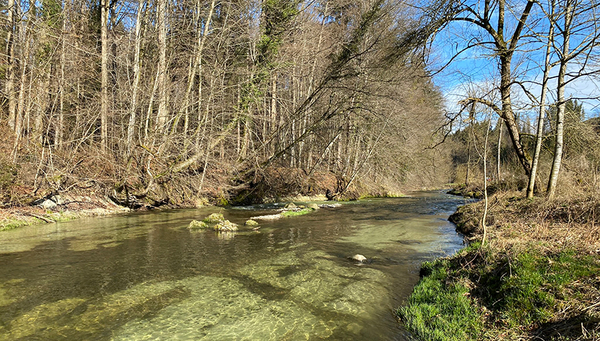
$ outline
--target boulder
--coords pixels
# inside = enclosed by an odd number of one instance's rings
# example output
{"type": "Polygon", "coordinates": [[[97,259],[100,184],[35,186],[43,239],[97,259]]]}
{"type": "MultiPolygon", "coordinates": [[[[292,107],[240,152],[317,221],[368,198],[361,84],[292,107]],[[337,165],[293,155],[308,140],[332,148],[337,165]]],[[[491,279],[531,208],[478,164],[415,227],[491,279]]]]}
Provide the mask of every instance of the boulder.
{"type": "Polygon", "coordinates": [[[224,221],[217,223],[214,227],[215,230],[220,231],[237,231],[238,229],[238,225],[227,220],[224,220],[224,221]]]}
{"type": "Polygon", "coordinates": [[[313,203],[309,204],[308,203],[307,208],[309,208],[314,210],[318,210],[319,208],[319,206],[317,204],[313,203]]]}
{"type": "Polygon", "coordinates": [[[284,208],[287,210],[294,210],[298,208],[293,202],[289,202],[291,203],[286,204],[284,208]]]}
{"type": "Polygon", "coordinates": [[[203,221],[192,220],[189,225],[188,228],[191,229],[204,229],[209,228],[209,225],[203,221]]]}
{"type": "Polygon", "coordinates": [[[223,214],[219,213],[213,213],[203,219],[203,222],[210,224],[220,223],[225,221],[223,214]]]}
{"type": "Polygon", "coordinates": [[[259,225],[259,223],[254,220],[250,219],[245,222],[245,226],[249,226],[254,227],[259,225]]]}
{"type": "Polygon", "coordinates": [[[367,259],[366,257],[360,254],[357,254],[353,256],[352,255],[351,259],[356,261],[360,263],[363,263],[368,260],[367,259]]]}

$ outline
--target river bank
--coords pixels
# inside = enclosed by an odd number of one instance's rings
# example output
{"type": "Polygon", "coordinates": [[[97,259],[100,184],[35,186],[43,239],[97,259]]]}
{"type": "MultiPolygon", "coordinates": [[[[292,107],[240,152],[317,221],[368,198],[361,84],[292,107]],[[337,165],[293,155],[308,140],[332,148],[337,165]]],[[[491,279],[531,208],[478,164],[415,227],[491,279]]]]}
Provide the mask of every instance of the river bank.
{"type": "Polygon", "coordinates": [[[406,305],[398,310],[397,314],[411,332],[423,340],[530,340],[600,340],[600,216],[600,201],[597,197],[567,198],[551,201],[540,198],[526,200],[520,192],[498,192],[491,197],[487,223],[487,242],[481,247],[483,232],[479,225],[483,210],[483,201],[460,207],[451,219],[470,242],[468,246],[453,256],[422,264],[422,279],[415,288],[406,305]]]}
{"type": "Polygon", "coordinates": [[[158,176],[149,180],[144,177],[127,176],[118,181],[115,175],[93,176],[93,180],[89,180],[89,174],[73,173],[59,173],[40,182],[31,168],[22,167],[6,176],[0,176],[0,231],[35,224],[71,220],[79,217],[105,215],[130,211],[184,208],[196,208],[206,206],[217,206],[221,207],[279,202],[303,202],[333,200],[353,200],[370,197],[397,197],[402,195],[398,188],[390,188],[371,181],[349,180],[330,172],[315,171],[309,174],[298,168],[270,167],[241,175],[232,168],[228,171],[221,169],[204,173],[190,173],[180,174],[176,177],[158,176]]]}
{"type": "Polygon", "coordinates": [[[14,206],[0,209],[0,231],[9,230],[25,226],[40,224],[60,222],[72,220],[84,217],[101,216],[129,212],[132,210],[114,203],[109,197],[89,196],[84,196],[58,195],[43,199],[37,200],[30,205],[14,206]]]}

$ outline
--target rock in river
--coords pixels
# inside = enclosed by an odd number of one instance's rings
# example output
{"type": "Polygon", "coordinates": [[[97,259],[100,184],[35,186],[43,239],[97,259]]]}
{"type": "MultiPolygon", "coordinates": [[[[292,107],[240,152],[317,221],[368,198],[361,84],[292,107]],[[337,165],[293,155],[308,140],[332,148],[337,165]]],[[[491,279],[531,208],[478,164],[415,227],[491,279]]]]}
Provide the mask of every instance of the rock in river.
{"type": "Polygon", "coordinates": [[[191,229],[204,229],[209,228],[209,225],[203,221],[192,220],[189,225],[188,228],[191,229]]]}
{"type": "Polygon", "coordinates": [[[209,224],[220,223],[225,221],[223,214],[219,213],[213,213],[203,219],[203,223],[204,222],[209,224]]]}
{"type": "Polygon", "coordinates": [[[357,254],[353,256],[352,255],[351,259],[356,261],[360,263],[364,263],[367,259],[366,257],[360,254],[357,254]]]}
{"type": "Polygon", "coordinates": [[[224,221],[219,223],[214,226],[214,229],[220,231],[237,231],[238,229],[238,225],[227,220],[224,221]]]}

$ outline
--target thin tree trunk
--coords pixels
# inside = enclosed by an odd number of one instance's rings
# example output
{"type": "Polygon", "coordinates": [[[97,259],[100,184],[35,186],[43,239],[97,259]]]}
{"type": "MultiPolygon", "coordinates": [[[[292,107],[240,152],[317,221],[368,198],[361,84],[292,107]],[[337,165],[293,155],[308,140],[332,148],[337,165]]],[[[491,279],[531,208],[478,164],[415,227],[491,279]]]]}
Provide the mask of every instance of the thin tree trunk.
{"type": "MultiPolygon", "coordinates": [[[[190,68],[188,74],[188,82],[185,95],[184,96],[183,101],[178,114],[174,121],[171,133],[172,135],[176,130],[176,126],[178,123],[181,115],[186,112],[189,106],[191,93],[193,88],[196,72],[200,70],[202,62],[202,53],[205,37],[208,33],[208,28],[209,28],[215,4],[215,1],[213,0],[208,14],[204,24],[203,34],[200,34],[200,28],[202,25],[199,18],[200,6],[199,2],[196,4],[198,16],[196,19],[197,23],[198,39],[194,55],[190,64],[190,68]]],[[[201,109],[201,99],[199,99],[198,104],[201,109]]],[[[203,82],[201,78],[199,82],[203,82]]]]}
{"type": "MultiPolygon", "coordinates": [[[[278,115],[277,106],[277,74],[273,72],[272,76],[271,97],[270,123],[271,127],[269,135],[274,133],[278,127],[275,123],[277,122],[277,113],[278,115]]],[[[274,144],[271,144],[269,155],[271,155],[275,152],[275,148],[274,144]]]]}
{"type": "MultiPolygon", "coordinates": [[[[203,80],[202,81],[203,73],[203,53],[205,41],[207,36],[209,32],[210,24],[214,11],[215,6],[216,4],[215,0],[212,0],[210,9],[206,19],[203,31],[202,36],[198,36],[197,53],[196,60],[196,64],[198,75],[198,126],[203,121],[202,118],[203,114],[202,109],[202,100],[203,90],[202,86],[203,80]]],[[[196,147],[197,153],[201,153],[200,147],[200,143],[201,137],[199,133],[201,128],[199,126],[196,131],[196,147]]],[[[227,18],[226,16],[224,25],[226,25],[227,18]]]]}
{"type": "Polygon", "coordinates": [[[141,76],[140,69],[141,35],[142,17],[143,9],[145,5],[145,1],[139,3],[136,18],[135,39],[135,47],[133,71],[133,79],[132,94],[127,135],[127,152],[130,156],[132,149],[136,117],[138,93],[139,84],[141,76]]]}
{"type": "Polygon", "coordinates": [[[498,126],[499,134],[498,138],[497,155],[497,183],[500,183],[502,177],[501,176],[501,156],[503,128],[503,120],[502,118],[498,118],[498,126]]]}
{"type": "Polygon", "coordinates": [[[157,13],[158,45],[159,60],[158,67],[158,104],[157,123],[155,133],[160,134],[164,130],[168,115],[167,110],[167,60],[166,56],[167,42],[167,24],[166,26],[167,7],[166,0],[157,0],[157,13]]]}
{"type": "Polygon", "coordinates": [[[69,1],[63,0],[63,6],[64,10],[61,40],[60,70],[59,91],[59,105],[58,122],[56,128],[56,137],[55,144],[57,148],[61,149],[63,145],[64,118],[65,84],[66,54],[66,47],[67,23],[67,14],[69,13],[70,3],[69,1]]]}
{"type": "Polygon", "coordinates": [[[562,161],[564,137],[564,122],[566,102],[565,97],[565,92],[566,84],[565,79],[569,57],[571,26],[574,8],[572,0],[566,0],[565,17],[564,21],[563,40],[562,53],[557,81],[558,85],[557,94],[557,101],[558,105],[557,112],[556,135],[556,140],[554,154],[554,159],[552,165],[551,173],[547,189],[547,195],[549,199],[554,198],[558,181],[558,177],[562,161]]]}
{"type": "Polygon", "coordinates": [[[102,151],[107,151],[108,135],[108,114],[109,110],[108,87],[109,78],[108,67],[109,46],[108,41],[108,9],[110,0],[101,0],[101,56],[101,110],[100,114],[101,118],[101,147],[102,151]]]}
{"type": "Polygon", "coordinates": [[[25,30],[23,33],[23,37],[25,40],[25,47],[22,53],[21,62],[20,88],[15,116],[15,143],[13,153],[13,159],[16,159],[16,153],[19,142],[19,140],[23,134],[24,124],[28,122],[24,118],[29,115],[29,112],[25,105],[27,93],[31,94],[31,87],[33,82],[29,82],[29,91],[25,90],[27,86],[27,71],[29,67],[29,57],[31,45],[31,40],[29,36],[29,25],[26,25],[25,30]]]}
{"type": "Polygon", "coordinates": [[[154,99],[154,95],[156,92],[158,88],[159,75],[158,73],[159,71],[157,66],[157,73],[155,77],[153,88],[151,94],[150,92],[150,97],[147,111],[145,123],[144,138],[146,140],[145,144],[149,138],[149,130],[152,113],[153,109],[154,99]]]}
{"type": "MultiPolygon", "coordinates": [[[[533,198],[534,195],[535,185],[543,137],[544,123],[546,112],[546,98],[551,67],[550,62],[551,50],[553,45],[554,33],[554,24],[551,23],[549,29],[544,66],[544,71],[542,83],[539,112],[537,127],[536,141],[534,154],[532,162],[532,168],[528,183],[527,198],[533,198]]],[[[551,2],[551,16],[554,17],[554,1],[551,2]]]]}
{"type": "Polygon", "coordinates": [[[7,39],[6,54],[7,58],[6,81],[5,86],[8,99],[8,124],[10,129],[15,129],[17,117],[16,116],[17,112],[15,86],[16,73],[15,66],[15,56],[14,41],[16,34],[16,2],[13,0],[8,0],[7,9],[7,18],[9,26],[6,39],[7,39]]]}
{"type": "Polygon", "coordinates": [[[483,154],[483,165],[484,187],[484,211],[481,222],[481,226],[483,231],[482,244],[481,243],[482,248],[485,244],[487,235],[487,230],[486,221],[487,217],[489,200],[488,201],[487,180],[487,149],[488,143],[489,133],[491,126],[491,117],[487,117],[489,121],[486,133],[483,154]]]}

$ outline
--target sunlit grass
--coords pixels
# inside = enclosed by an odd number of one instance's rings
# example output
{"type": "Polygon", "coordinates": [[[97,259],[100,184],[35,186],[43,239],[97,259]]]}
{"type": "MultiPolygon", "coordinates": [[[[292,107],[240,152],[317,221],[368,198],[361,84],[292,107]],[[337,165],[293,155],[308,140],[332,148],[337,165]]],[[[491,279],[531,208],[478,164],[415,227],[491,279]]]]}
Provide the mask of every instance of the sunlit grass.
{"type": "Polygon", "coordinates": [[[551,323],[559,323],[568,318],[565,307],[574,307],[587,304],[591,287],[584,285],[600,273],[600,263],[595,256],[582,254],[569,249],[551,253],[534,247],[512,250],[514,254],[502,249],[481,248],[479,243],[463,250],[453,257],[423,264],[422,271],[424,276],[414,290],[407,305],[398,309],[397,314],[415,336],[425,340],[471,340],[512,336],[517,337],[523,334],[534,333],[539,326],[551,323]]]}

